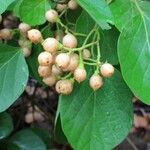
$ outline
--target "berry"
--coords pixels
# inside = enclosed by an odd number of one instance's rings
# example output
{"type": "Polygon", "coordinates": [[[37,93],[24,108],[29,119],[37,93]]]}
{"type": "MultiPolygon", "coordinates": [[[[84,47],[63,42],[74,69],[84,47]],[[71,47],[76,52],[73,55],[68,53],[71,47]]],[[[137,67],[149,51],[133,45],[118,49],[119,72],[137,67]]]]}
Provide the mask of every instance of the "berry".
{"type": "Polygon", "coordinates": [[[72,10],[74,10],[78,8],[78,4],[77,4],[76,0],[70,0],[68,3],[68,8],[72,10]]]}
{"type": "Polygon", "coordinates": [[[20,23],[18,27],[19,29],[22,33],[26,33],[27,31],[31,29],[31,28],[28,24],[24,23],[20,23]]]}
{"type": "Polygon", "coordinates": [[[24,57],[29,57],[31,54],[31,49],[24,47],[23,50],[24,57]]]}
{"type": "Polygon", "coordinates": [[[44,50],[45,50],[51,53],[56,53],[57,49],[58,51],[59,46],[59,42],[54,38],[48,38],[42,43],[44,50]]]}
{"type": "Polygon", "coordinates": [[[39,112],[37,111],[36,110],[33,114],[34,120],[39,121],[43,121],[44,119],[43,115],[39,112]]]}
{"type": "Polygon", "coordinates": [[[29,40],[25,40],[22,39],[18,40],[18,43],[21,47],[26,48],[31,48],[32,46],[31,42],[29,40]]]}
{"type": "Polygon", "coordinates": [[[43,81],[46,85],[51,86],[52,86],[56,83],[56,79],[55,74],[54,76],[53,74],[43,79],[43,81]]]}
{"type": "Polygon", "coordinates": [[[25,116],[25,122],[29,124],[33,122],[34,122],[34,118],[32,113],[27,113],[25,116]]]}
{"type": "Polygon", "coordinates": [[[68,67],[70,60],[70,56],[66,53],[61,53],[57,55],[55,61],[58,67],[60,67],[62,69],[66,69],[68,67]]]}
{"type": "Polygon", "coordinates": [[[73,71],[78,67],[79,63],[79,55],[75,53],[74,53],[70,55],[70,62],[67,68],[67,71],[73,71]]]}
{"type": "Polygon", "coordinates": [[[69,95],[73,90],[73,83],[69,80],[65,79],[67,80],[61,80],[56,83],[56,87],[55,87],[57,92],[64,95],[69,95]]]}
{"type": "Polygon", "coordinates": [[[58,12],[61,12],[67,8],[67,5],[65,4],[57,4],[56,8],[58,12]]]}
{"type": "Polygon", "coordinates": [[[83,52],[83,58],[86,59],[90,58],[91,57],[91,53],[88,49],[84,49],[83,52]]]}
{"type": "Polygon", "coordinates": [[[38,68],[38,72],[41,77],[48,77],[51,73],[51,68],[48,66],[39,66],[38,68]]]}
{"type": "Polygon", "coordinates": [[[48,65],[52,64],[53,58],[51,54],[51,53],[44,51],[46,52],[41,52],[38,57],[38,61],[40,65],[45,66],[50,66],[48,65]]]}
{"type": "Polygon", "coordinates": [[[81,82],[85,80],[87,75],[87,73],[85,69],[83,68],[77,67],[74,72],[74,77],[76,81],[80,83],[81,82]]]}
{"type": "Polygon", "coordinates": [[[57,22],[58,16],[58,15],[57,11],[56,11],[52,9],[48,11],[47,11],[45,15],[46,20],[51,23],[53,23],[57,22]]]}
{"type": "Polygon", "coordinates": [[[0,38],[4,39],[5,40],[11,40],[12,38],[12,32],[11,31],[13,30],[5,28],[3,29],[1,29],[0,32],[0,38]]]}
{"type": "Polygon", "coordinates": [[[77,46],[77,38],[73,35],[69,33],[70,34],[68,34],[64,36],[62,41],[63,45],[64,46],[70,48],[76,48],[77,46]]]}
{"type": "Polygon", "coordinates": [[[62,71],[57,65],[53,65],[52,68],[52,73],[56,76],[58,76],[62,74],[62,71]]]}
{"type": "Polygon", "coordinates": [[[100,69],[101,73],[104,77],[110,77],[114,74],[114,70],[115,71],[113,66],[111,64],[107,63],[106,63],[102,65],[100,69]]]}
{"type": "Polygon", "coordinates": [[[28,37],[30,41],[36,44],[37,43],[41,42],[42,38],[42,35],[40,31],[36,29],[32,29],[27,32],[28,33],[28,37]]]}
{"type": "Polygon", "coordinates": [[[0,14],[0,24],[2,21],[2,16],[0,14]]]}
{"type": "Polygon", "coordinates": [[[90,81],[90,86],[94,91],[97,90],[102,87],[103,83],[103,80],[101,76],[97,75],[96,76],[95,74],[91,76],[90,81]]]}

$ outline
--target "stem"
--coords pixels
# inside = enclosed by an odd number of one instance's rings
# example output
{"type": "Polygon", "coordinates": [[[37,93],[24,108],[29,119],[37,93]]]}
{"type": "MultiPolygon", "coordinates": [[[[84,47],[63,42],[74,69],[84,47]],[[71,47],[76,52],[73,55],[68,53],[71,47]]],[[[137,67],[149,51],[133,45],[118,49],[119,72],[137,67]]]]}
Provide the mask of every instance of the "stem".
{"type": "Polygon", "coordinates": [[[94,66],[98,64],[96,63],[92,63],[84,62],[84,64],[89,65],[94,65],[94,66]]]}
{"type": "Polygon", "coordinates": [[[62,23],[60,19],[58,19],[57,22],[58,23],[64,28],[65,28],[65,32],[68,33],[69,33],[69,30],[67,26],[62,23]]]}

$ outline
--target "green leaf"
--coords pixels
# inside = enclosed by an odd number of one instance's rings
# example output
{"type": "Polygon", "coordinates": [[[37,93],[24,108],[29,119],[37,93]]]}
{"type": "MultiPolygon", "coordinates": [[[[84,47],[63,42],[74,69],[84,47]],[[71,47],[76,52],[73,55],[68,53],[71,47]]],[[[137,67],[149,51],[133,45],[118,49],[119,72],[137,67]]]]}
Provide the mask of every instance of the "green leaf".
{"type": "Polygon", "coordinates": [[[7,113],[5,112],[1,113],[0,114],[0,140],[6,137],[12,132],[13,128],[13,124],[11,116],[7,113]]]}
{"type": "Polygon", "coordinates": [[[16,1],[14,0],[0,0],[0,14],[2,14],[12,2],[16,1]]]}
{"type": "Polygon", "coordinates": [[[9,142],[8,146],[8,150],[30,150],[28,149],[33,150],[47,150],[46,147],[46,146],[39,136],[35,134],[32,130],[26,129],[20,131],[19,132],[12,136],[9,142]]]}
{"type": "Polygon", "coordinates": [[[105,0],[91,0],[93,1],[89,0],[77,0],[78,2],[89,14],[99,25],[102,29],[109,29],[111,28],[108,23],[113,23],[113,17],[109,8],[105,0]]]}
{"type": "Polygon", "coordinates": [[[0,112],[1,112],[7,109],[21,94],[24,90],[28,79],[28,70],[23,54],[21,49],[3,44],[0,44],[0,112]]]}
{"type": "Polygon", "coordinates": [[[47,1],[49,0],[23,0],[22,4],[21,2],[20,11],[20,16],[22,21],[34,26],[35,25],[40,25],[46,22],[45,15],[46,11],[51,8],[50,2],[47,1]]]}
{"type": "Polygon", "coordinates": [[[101,50],[101,58],[102,56],[101,60],[104,62],[107,61],[112,64],[115,65],[119,64],[118,63],[117,47],[117,44],[120,32],[119,34],[118,30],[114,27],[113,26],[111,30],[104,30],[102,33],[101,42],[100,40],[101,44],[100,42],[101,50]]]}
{"type": "Polygon", "coordinates": [[[75,150],[107,150],[111,149],[121,142],[126,136],[130,130],[132,123],[133,116],[132,103],[132,94],[124,82],[121,75],[119,71],[116,70],[113,77],[105,80],[102,88],[95,92],[89,87],[89,81],[87,80],[80,85],[76,85],[72,94],[68,96],[60,96],[60,115],[62,123],[63,130],[69,142],[75,150]]]}
{"type": "Polygon", "coordinates": [[[134,0],[133,2],[135,7],[133,8],[137,11],[138,15],[131,20],[129,24],[125,26],[120,37],[118,45],[119,60],[121,65],[123,76],[128,85],[136,96],[140,98],[144,103],[150,104],[150,92],[149,94],[150,88],[150,77],[149,79],[150,71],[150,8],[150,3],[145,1],[143,2],[138,1],[134,0]]]}

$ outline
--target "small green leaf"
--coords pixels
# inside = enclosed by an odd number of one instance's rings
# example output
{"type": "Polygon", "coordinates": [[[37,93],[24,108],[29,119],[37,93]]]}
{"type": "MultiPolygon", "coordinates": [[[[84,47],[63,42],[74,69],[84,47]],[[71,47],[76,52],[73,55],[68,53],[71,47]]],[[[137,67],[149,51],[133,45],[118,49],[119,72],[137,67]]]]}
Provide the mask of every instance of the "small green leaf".
{"type": "Polygon", "coordinates": [[[63,130],[69,142],[75,150],[108,150],[113,148],[123,140],[127,135],[132,125],[133,114],[132,105],[132,94],[128,88],[123,80],[121,75],[119,71],[115,70],[114,76],[110,78],[105,80],[102,88],[95,92],[89,87],[89,81],[87,80],[83,83],[79,85],[75,84],[74,90],[72,94],[68,96],[60,96],[60,114],[63,130]]]}
{"type": "Polygon", "coordinates": [[[109,24],[107,23],[113,23],[113,17],[109,8],[105,0],[91,0],[93,1],[89,0],[77,0],[78,2],[89,14],[99,25],[102,29],[109,29],[111,28],[109,24]]]}
{"type": "Polygon", "coordinates": [[[33,131],[29,129],[25,129],[20,131],[19,132],[12,136],[9,142],[8,146],[8,150],[30,150],[28,149],[33,150],[47,150],[46,147],[46,146],[40,137],[33,132],[33,131]]]}
{"type": "Polygon", "coordinates": [[[6,137],[12,132],[13,128],[13,124],[11,116],[7,113],[5,112],[1,113],[0,114],[0,140],[6,137]]]}
{"type": "Polygon", "coordinates": [[[20,16],[22,21],[34,26],[35,25],[40,25],[46,22],[45,15],[46,11],[51,8],[50,2],[47,0],[23,0],[23,1],[20,6],[20,16]]]}
{"type": "Polygon", "coordinates": [[[145,1],[141,2],[139,1],[133,0],[134,8],[138,15],[131,20],[124,28],[120,37],[118,44],[119,61],[120,61],[122,71],[123,75],[124,78],[130,88],[137,97],[147,104],[150,104],[150,52],[150,3],[145,1]]]}
{"type": "Polygon", "coordinates": [[[0,14],[2,14],[12,2],[16,1],[14,0],[0,0],[0,14]]]}
{"type": "Polygon", "coordinates": [[[28,69],[21,49],[3,44],[0,44],[0,112],[4,111],[5,110],[21,95],[25,88],[28,78],[28,69]]]}

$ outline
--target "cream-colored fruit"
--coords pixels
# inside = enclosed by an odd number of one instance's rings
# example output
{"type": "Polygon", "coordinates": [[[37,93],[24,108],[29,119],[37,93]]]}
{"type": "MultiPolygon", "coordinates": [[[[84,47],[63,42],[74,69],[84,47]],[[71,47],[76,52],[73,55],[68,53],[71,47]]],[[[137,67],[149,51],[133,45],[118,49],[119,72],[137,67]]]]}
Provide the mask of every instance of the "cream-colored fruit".
{"type": "Polygon", "coordinates": [[[65,95],[69,95],[73,90],[73,85],[71,81],[69,80],[61,80],[57,82],[56,85],[56,91],[61,94],[65,95]]]}
{"type": "Polygon", "coordinates": [[[38,72],[41,77],[48,77],[51,73],[51,67],[49,66],[39,66],[38,68],[38,72]]]}
{"type": "Polygon", "coordinates": [[[24,33],[25,33],[31,29],[31,28],[28,24],[24,23],[20,23],[18,27],[21,32],[24,33]]]}
{"type": "Polygon", "coordinates": [[[62,71],[58,66],[54,64],[52,67],[52,74],[55,74],[53,75],[58,76],[62,74],[62,71]]]}
{"type": "Polygon", "coordinates": [[[42,35],[40,31],[36,29],[32,29],[27,32],[28,37],[31,42],[37,44],[35,43],[40,43],[42,40],[42,35]]]}
{"type": "Polygon", "coordinates": [[[34,118],[32,113],[27,113],[25,116],[25,122],[29,124],[33,123],[34,122],[34,118]]]}
{"type": "Polygon", "coordinates": [[[90,87],[95,91],[102,87],[103,83],[103,80],[101,76],[99,75],[92,75],[90,79],[90,87]]]}
{"type": "Polygon", "coordinates": [[[90,58],[91,57],[91,53],[88,49],[84,49],[83,52],[83,58],[86,59],[90,58]]]}
{"type": "Polygon", "coordinates": [[[23,49],[24,58],[25,57],[29,57],[31,54],[31,49],[25,47],[21,49],[23,49]]]}
{"type": "Polygon", "coordinates": [[[87,73],[85,69],[80,67],[77,67],[74,72],[74,77],[76,81],[80,83],[81,82],[85,80],[87,76],[87,73]]]}
{"type": "Polygon", "coordinates": [[[57,80],[55,75],[51,74],[51,75],[45,78],[43,78],[43,81],[46,85],[51,86],[55,85],[55,84],[57,80]]]}
{"type": "Polygon", "coordinates": [[[67,9],[67,5],[65,4],[57,4],[56,8],[58,12],[62,12],[63,10],[67,9]]]}
{"type": "Polygon", "coordinates": [[[63,45],[64,46],[70,48],[76,48],[77,46],[77,38],[73,35],[69,33],[70,34],[68,34],[64,36],[62,41],[63,45]]]}
{"type": "Polygon", "coordinates": [[[114,69],[113,65],[109,64],[110,63],[106,63],[102,65],[100,69],[100,71],[102,75],[102,76],[107,77],[111,77],[114,73],[115,69],[114,69]]]}
{"type": "Polygon", "coordinates": [[[59,42],[54,38],[47,38],[47,40],[46,38],[42,44],[44,49],[45,50],[53,54],[56,53],[59,47],[59,42]]]}
{"type": "Polygon", "coordinates": [[[53,55],[52,57],[51,53],[44,51],[46,52],[41,52],[38,57],[38,61],[40,65],[45,66],[50,66],[52,64],[53,60],[53,55]]]}
{"type": "Polygon", "coordinates": [[[76,10],[78,7],[78,2],[77,4],[76,0],[70,0],[68,3],[68,8],[72,10],[76,10]]]}
{"type": "Polygon", "coordinates": [[[59,18],[57,11],[56,11],[52,9],[48,11],[47,11],[45,15],[46,20],[51,23],[53,23],[57,22],[58,16],[59,18]]]}
{"type": "Polygon", "coordinates": [[[6,40],[11,40],[12,38],[12,30],[11,29],[3,28],[5,29],[1,29],[0,32],[0,38],[6,40]]]}

